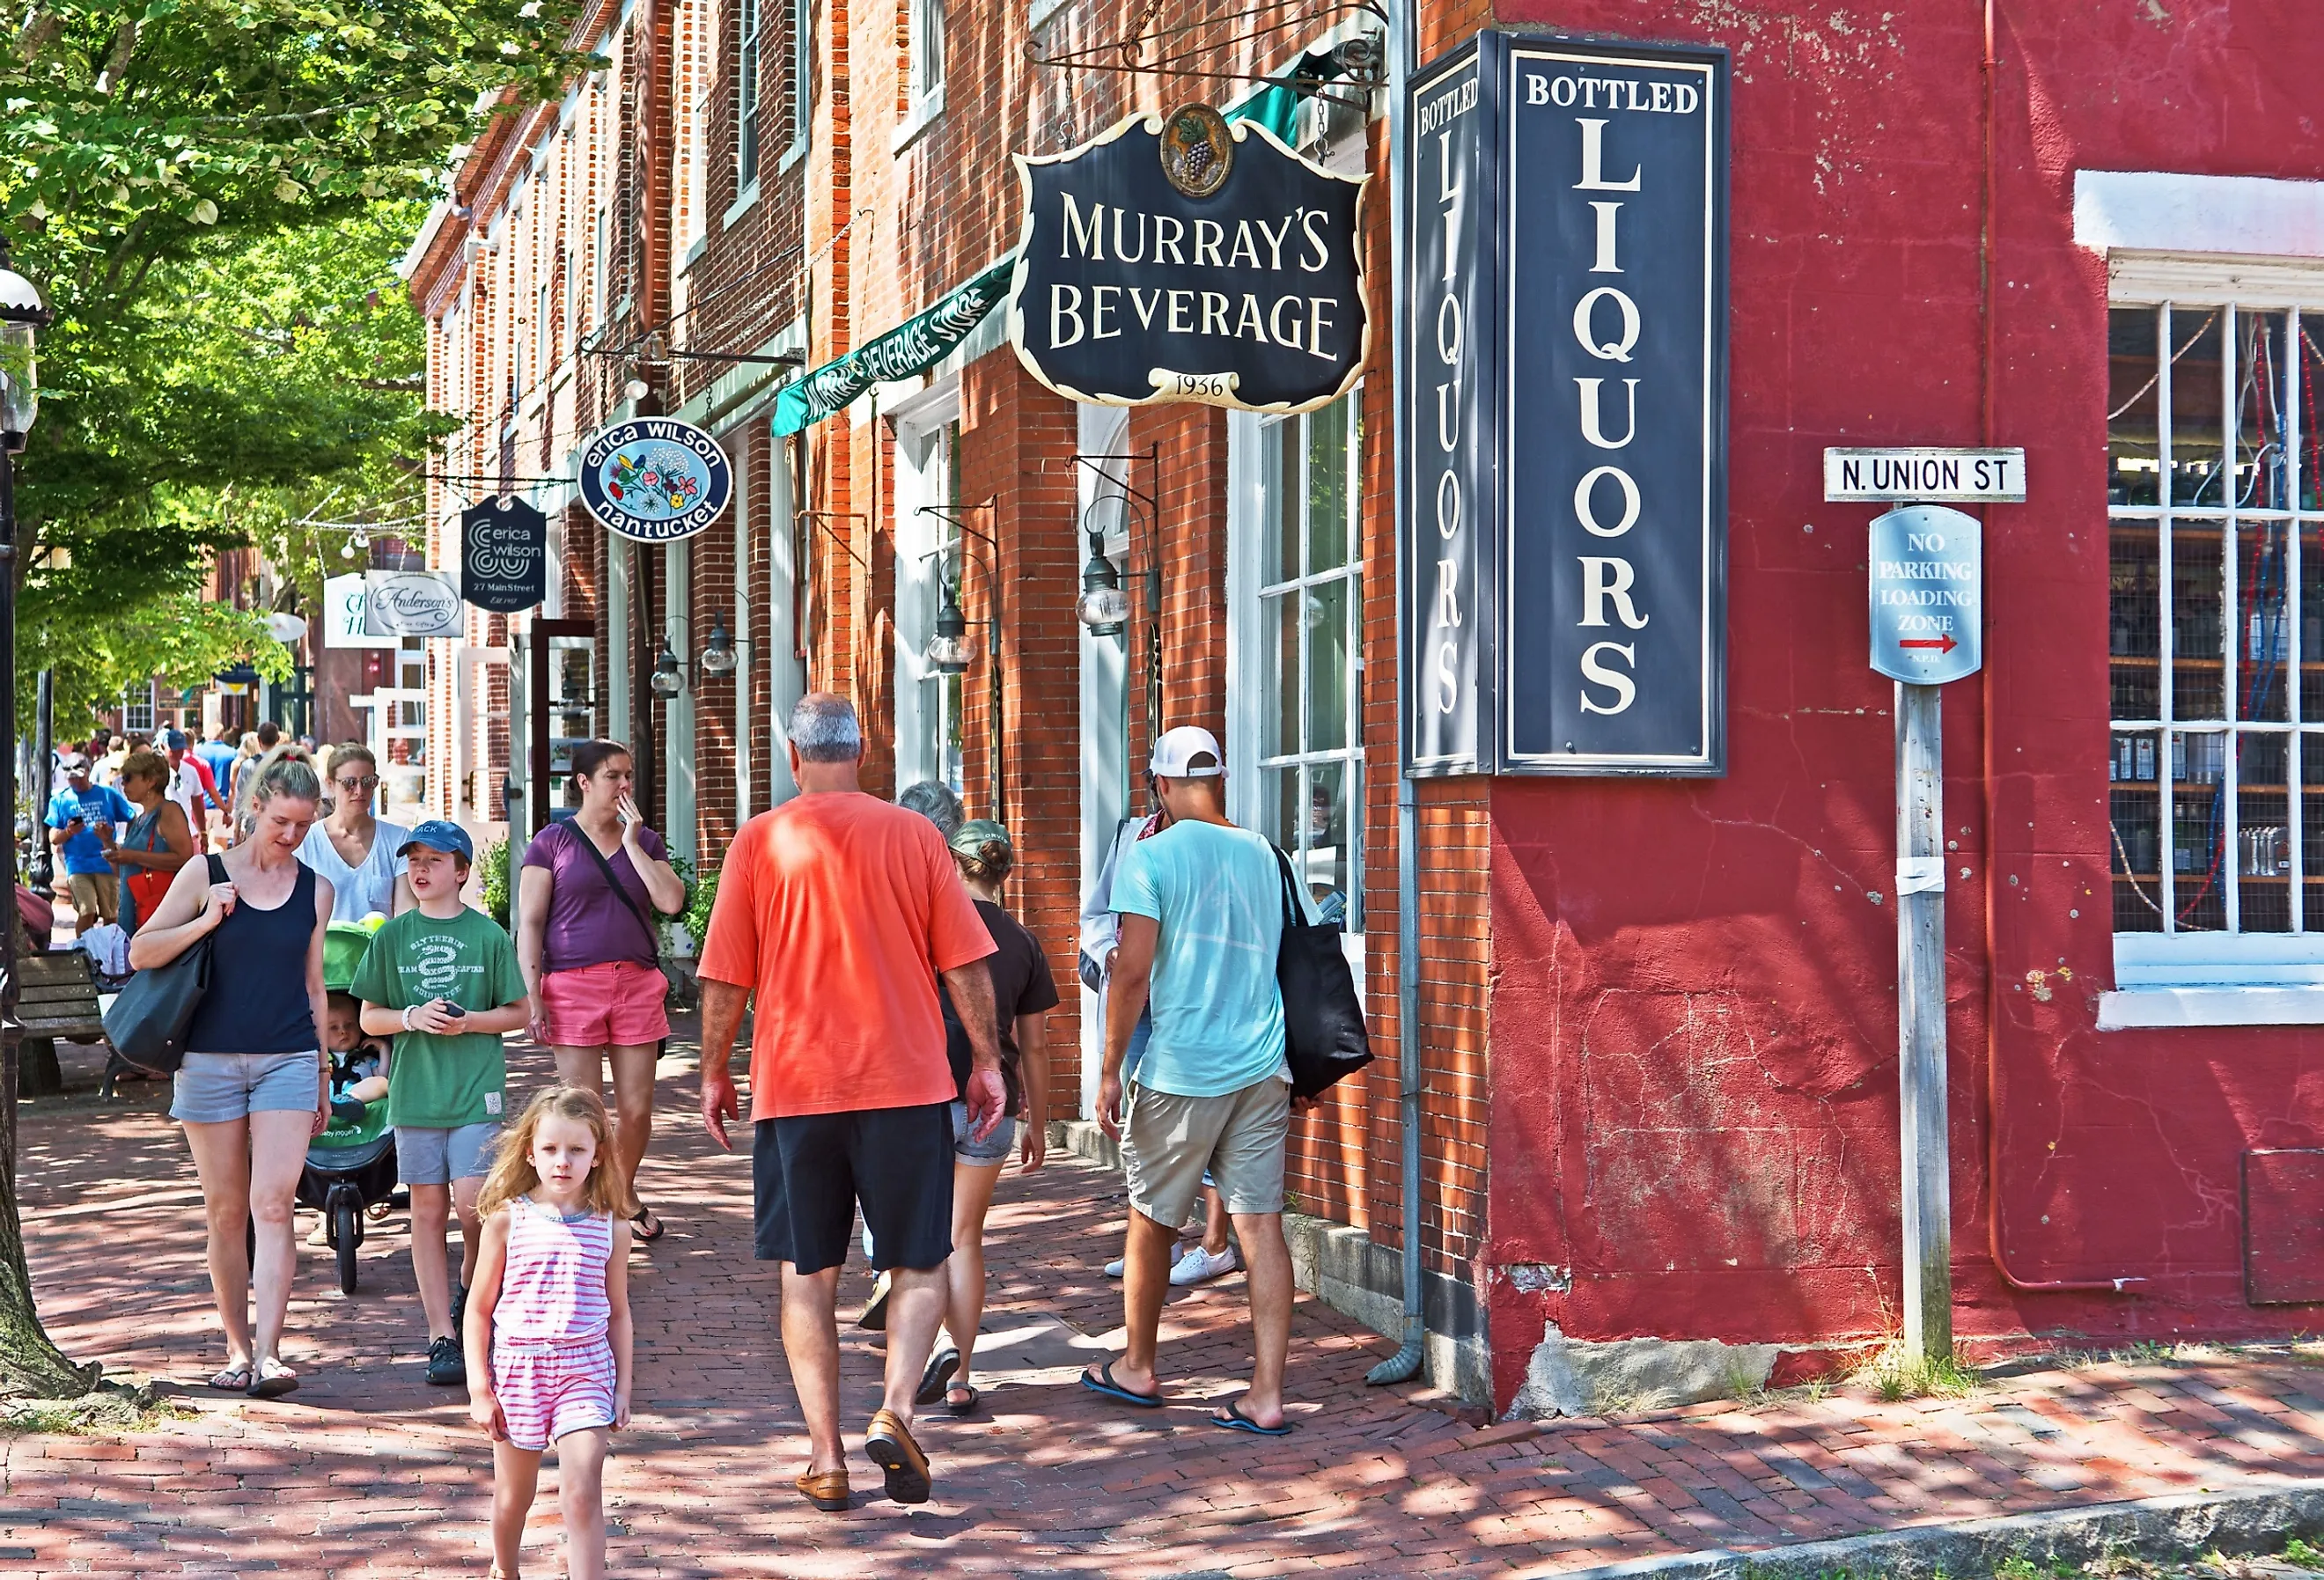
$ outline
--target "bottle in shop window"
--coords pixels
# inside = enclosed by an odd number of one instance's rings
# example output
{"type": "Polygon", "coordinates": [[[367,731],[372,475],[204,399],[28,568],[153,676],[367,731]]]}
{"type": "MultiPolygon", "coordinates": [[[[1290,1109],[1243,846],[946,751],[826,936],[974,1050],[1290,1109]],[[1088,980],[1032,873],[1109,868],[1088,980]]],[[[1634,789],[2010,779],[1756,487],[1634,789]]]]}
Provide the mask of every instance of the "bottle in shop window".
{"type": "Polygon", "coordinates": [[[2139,781],[2153,781],[2155,778],[2155,743],[2152,737],[2140,737],[2135,739],[2135,779],[2139,781]]]}

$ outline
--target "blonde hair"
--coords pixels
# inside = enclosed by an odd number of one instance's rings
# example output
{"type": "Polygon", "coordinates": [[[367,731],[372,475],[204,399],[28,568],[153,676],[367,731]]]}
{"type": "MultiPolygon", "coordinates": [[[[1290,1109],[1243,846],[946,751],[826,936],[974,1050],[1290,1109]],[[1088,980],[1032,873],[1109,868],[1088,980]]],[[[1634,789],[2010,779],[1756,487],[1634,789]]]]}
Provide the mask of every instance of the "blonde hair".
{"type": "Polygon", "coordinates": [[[581,1195],[585,1207],[624,1221],[636,1216],[641,1208],[632,1190],[613,1162],[612,1123],[599,1094],[585,1088],[557,1085],[537,1094],[515,1124],[497,1142],[493,1163],[478,1197],[476,1211],[482,1218],[539,1187],[541,1182],[530,1157],[540,1126],[545,1120],[554,1116],[584,1124],[592,1132],[596,1151],[581,1195]]]}
{"type": "Polygon", "coordinates": [[[278,797],[318,802],[322,799],[322,785],[309,754],[294,742],[281,742],[242,774],[238,782],[236,826],[244,837],[254,832],[257,808],[278,797]]]}

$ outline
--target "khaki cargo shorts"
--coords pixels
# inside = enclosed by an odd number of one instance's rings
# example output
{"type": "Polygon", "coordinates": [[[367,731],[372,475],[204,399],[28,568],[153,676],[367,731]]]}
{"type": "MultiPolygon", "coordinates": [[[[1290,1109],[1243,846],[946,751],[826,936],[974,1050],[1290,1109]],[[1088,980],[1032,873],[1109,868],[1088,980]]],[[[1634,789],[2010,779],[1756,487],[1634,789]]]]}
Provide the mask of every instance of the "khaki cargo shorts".
{"type": "Polygon", "coordinates": [[[1208,1169],[1229,1214],[1266,1215],[1283,1211],[1290,1085],[1277,1075],[1243,1088],[1216,1096],[1185,1096],[1157,1091],[1133,1082],[1130,1088],[1122,1149],[1130,1205],[1144,1216],[1175,1229],[1185,1221],[1208,1169]]]}

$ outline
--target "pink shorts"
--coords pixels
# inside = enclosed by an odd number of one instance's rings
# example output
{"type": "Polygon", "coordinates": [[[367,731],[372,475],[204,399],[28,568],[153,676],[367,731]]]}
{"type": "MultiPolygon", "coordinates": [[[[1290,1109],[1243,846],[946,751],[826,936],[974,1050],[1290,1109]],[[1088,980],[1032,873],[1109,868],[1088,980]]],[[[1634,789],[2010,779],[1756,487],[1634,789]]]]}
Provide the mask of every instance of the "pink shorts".
{"type": "Polygon", "coordinates": [[[669,984],[659,969],[630,960],[549,972],[542,977],[542,993],[550,1041],[557,1046],[584,1048],[654,1045],[669,1036],[665,1003],[669,984]]]}
{"type": "Polygon", "coordinates": [[[507,1425],[510,1441],[517,1447],[538,1452],[571,1432],[613,1426],[616,1365],[607,1338],[601,1336],[573,1344],[520,1341],[496,1341],[493,1354],[493,1389],[507,1425]]]}

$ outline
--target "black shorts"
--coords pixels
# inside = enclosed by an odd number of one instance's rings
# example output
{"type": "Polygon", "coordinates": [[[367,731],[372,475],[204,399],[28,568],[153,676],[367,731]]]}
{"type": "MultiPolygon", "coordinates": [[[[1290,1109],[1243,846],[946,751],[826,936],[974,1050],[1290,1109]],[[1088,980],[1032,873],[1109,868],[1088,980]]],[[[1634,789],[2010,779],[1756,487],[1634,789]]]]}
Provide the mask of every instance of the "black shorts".
{"type": "Polygon", "coordinates": [[[801,1273],[817,1272],[846,1262],[858,1202],[872,1242],[872,1265],[878,1270],[933,1269],[951,1254],[954,1150],[949,1103],[922,1106],[853,1111],[757,1121],[754,1126],[755,1255],[758,1260],[790,1262],[801,1273]]]}

